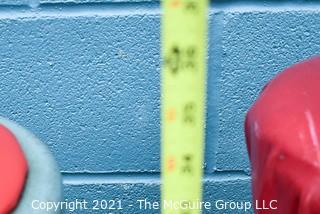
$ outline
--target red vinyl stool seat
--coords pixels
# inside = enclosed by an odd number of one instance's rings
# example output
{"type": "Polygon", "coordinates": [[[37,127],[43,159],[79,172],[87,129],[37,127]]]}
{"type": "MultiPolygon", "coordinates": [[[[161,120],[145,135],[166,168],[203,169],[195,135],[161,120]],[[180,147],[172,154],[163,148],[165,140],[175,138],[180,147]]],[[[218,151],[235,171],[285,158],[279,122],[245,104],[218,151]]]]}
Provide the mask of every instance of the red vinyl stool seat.
{"type": "Polygon", "coordinates": [[[21,194],[23,190],[27,175],[28,171],[28,166],[27,161],[21,148],[18,142],[12,133],[8,129],[1,125],[0,126],[0,178],[0,214],[9,214],[15,208],[19,201],[21,194]]]}
{"type": "Polygon", "coordinates": [[[260,203],[270,204],[273,201],[276,205],[276,209],[260,209],[256,208],[255,214],[320,214],[320,57],[316,57],[295,65],[278,74],[274,79],[269,82],[247,114],[245,127],[246,133],[247,146],[252,168],[252,176],[253,198],[260,203]]]}

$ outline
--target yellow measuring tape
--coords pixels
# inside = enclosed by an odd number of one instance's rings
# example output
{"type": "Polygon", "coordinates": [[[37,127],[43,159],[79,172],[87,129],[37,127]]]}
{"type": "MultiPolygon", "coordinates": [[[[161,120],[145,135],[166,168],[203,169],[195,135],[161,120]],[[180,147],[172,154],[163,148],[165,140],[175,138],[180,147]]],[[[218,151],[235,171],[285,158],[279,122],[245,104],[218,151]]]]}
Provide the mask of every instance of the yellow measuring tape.
{"type": "Polygon", "coordinates": [[[162,56],[161,93],[161,166],[162,185],[161,188],[162,214],[197,214],[202,212],[195,206],[202,200],[202,178],[203,170],[205,115],[206,75],[207,35],[207,14],[208,0],[162,0],[163,15],[162,16],[162,56]]]}

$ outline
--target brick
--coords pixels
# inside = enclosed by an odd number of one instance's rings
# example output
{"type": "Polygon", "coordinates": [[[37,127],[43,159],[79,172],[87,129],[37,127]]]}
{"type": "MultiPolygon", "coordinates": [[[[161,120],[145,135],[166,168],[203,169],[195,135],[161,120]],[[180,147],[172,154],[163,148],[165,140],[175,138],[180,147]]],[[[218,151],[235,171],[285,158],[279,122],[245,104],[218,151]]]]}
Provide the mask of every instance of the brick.
{"type": "Polygon", "coordinates": [[[75,17],[44,17],[8,19],[0,19],[0,44],[1,48],[0,57],[0,68],[2,75],[0,81],[1,89],[0,100],[4,101],[0,107],[0,111],[2,115],[15,121],[31,130],[49,145],[59,163],[61,170],[66,171],[149,171],[159,170],[159,132],[160,128],[159,119],[159,83],[159,20],[158,16],[130,15],[131,16],[75,17]]]}

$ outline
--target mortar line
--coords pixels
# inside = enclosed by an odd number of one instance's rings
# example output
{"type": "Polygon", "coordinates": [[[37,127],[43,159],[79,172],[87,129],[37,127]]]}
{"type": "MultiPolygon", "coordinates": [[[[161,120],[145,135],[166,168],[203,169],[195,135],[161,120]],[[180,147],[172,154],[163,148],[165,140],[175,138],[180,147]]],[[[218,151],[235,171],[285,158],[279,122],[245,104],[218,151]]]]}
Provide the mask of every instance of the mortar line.
{"type": "MultiPolygon", "coordinates": [[[[143,2],[97,2],[77,3],[73,2],[57,3],[41,3],[38,7],[34,8],[30,7],[26,4],[14,5],[0,4],[0,19],[6,18],[9,19],[21,18],[56,17],[100,16],[143,15],[161,15],[160,1],[153,1],[149,2],[145,1],[143,2]]],[[[218,12],[270,12],[299,11],[303,12],[307,11],[314,12],[320,12],[320,1],[296,2],[284,1],[286,2],[270,1],[259,2],[253,1],[246,1],[240,0],[238,1],[231,1],[227,2],[219,1],[210,3],[210,9],[213,13],[218,12]]]]}
{"type": "MultiPolygon", "coordinates": [[[[146,183],[153,184],[160,184],[160,172],[62,172],[63,183],[73,185],[82,184],[142,184],[146,183]]],[[[209,174],[208,173],[204,175],[204,182],[220,182],[240,180],[250,180],[250,176],[243,171],[222,171],[220,172],[216,172],[209,174]]]]}
{"type": "Polygon", "coordinates": [[[90,16],[88,17],[105,16],[118,16],[141,15],[159,15],[161,11],[159,3],[146,2],[136,3],[119,3],[121,2],[113,3],[85,3],[79,4],[71,3],[49,3],[41,4],[35,8],[28,7],[28,5],[0,5],[0,19],[32,18],[37,18],[41,17],[50,18],[79,17],[83,17],[90,16]]]}

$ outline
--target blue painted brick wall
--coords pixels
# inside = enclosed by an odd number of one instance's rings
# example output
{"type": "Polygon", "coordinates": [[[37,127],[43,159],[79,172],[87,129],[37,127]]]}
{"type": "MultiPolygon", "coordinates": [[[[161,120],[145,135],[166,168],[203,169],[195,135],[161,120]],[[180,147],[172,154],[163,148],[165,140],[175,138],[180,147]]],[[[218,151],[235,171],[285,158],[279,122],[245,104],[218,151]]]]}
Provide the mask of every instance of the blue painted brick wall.
{"type": "MultiPolygon", "coordinates": [[[[72,200],[77,198],[94,199],[123,199],[125,204],[133,203],[137,199],[146,197],[155,200],[159,200],[159,158],[160,138],[159,130],[160,62],[159,49],[160,25],[159,21],[160,13],[159,0],[22,0],[18,1],[0,0],[0,109],[1,115],[16,121],[29,129],[47,143],[57,159],[63,175],[65,199],[72,200]]],[[[320,4],[315,1],[267,1],[263,3],[256,1],[218,1],[210,6],[209,28],[208,87],[204,199],[211,201],[219,199],[243,201],[251,199],[249,169],[243,134],[243,122],[246,111],[257,96],[261,88],[273,75],[290,65],[320,52],[320,4]]],[[[158,211],[141,211],[135,206],[126,208],[122,213],[158,213],[158,211]]],[[[234,211],[215,211],[215,213],[238,213],[234,211]]],[[[86,211],[76,213],[95,213],[86,211]]]]}

